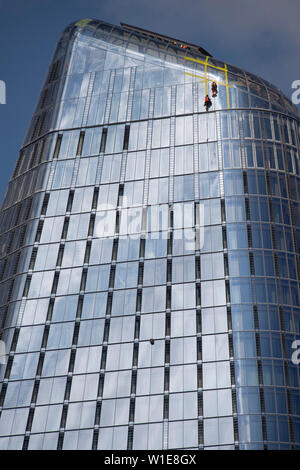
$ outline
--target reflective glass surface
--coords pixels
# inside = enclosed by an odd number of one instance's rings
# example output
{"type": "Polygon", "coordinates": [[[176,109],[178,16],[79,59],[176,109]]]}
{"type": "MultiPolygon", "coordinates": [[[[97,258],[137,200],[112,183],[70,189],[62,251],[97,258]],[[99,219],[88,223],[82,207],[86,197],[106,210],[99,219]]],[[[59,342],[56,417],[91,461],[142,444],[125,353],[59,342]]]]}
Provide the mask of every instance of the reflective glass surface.
{"type": "Polygon", "coordinates": [[[298,111],[277,88],[259,77],[205,55],[202,48],[93,20],[85,20],[69,26],[59,40],[49,71],[0,211],[0,338],[6,349],[4,361],[0,355],[0,449],[300,449],[300,399],[299,366],[292,361],[295,340],[300,340],[300,179],[298,111]],[[215,80],[219,91],[208,113],[204,109],[204,97],[215,80]]]}

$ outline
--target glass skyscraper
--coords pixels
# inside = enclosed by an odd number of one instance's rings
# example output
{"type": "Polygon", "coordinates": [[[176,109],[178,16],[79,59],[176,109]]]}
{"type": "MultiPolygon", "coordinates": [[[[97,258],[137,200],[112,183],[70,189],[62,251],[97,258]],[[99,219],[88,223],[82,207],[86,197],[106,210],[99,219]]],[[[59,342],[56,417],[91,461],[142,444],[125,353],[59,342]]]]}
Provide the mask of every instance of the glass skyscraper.
{"type": "Polygon", "coordinates": [[[276,87],[258,77],[211,57],[203,48],[123,24],[119,27],[95,20],[83,20],[68,26],[59,40],[43,89],[4,199],[0,215],[0,338],[7,351],[0,365],[0,449],[300,449],[300,399],[299,366],[291,361],[294,340],[300,339],[299,283],[300,279],[300,207],[299,112],[276,87]],[[213,106],[206,112],[203,100],[209,95],[213,106]],[[212,97],[212,82],[217,84],[217,97],[212,97]]]}

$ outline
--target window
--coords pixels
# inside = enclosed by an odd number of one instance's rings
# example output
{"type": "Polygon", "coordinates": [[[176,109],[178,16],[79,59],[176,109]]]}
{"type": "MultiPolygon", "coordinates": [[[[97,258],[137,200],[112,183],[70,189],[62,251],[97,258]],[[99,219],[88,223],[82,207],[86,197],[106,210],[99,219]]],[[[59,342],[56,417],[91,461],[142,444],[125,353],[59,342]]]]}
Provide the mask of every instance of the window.
{"type": "Polygon", "coordinates": [[[196,304],[195,288],[195,284],[191,284],[187,283],[188,284],[177,284],[172,286],[172,309],[176,310],[179,309],[179,310],[186,309],[195,308],[196,304]]]}
{"type": "Polygon", "coordinates": [[[126,174],[125,178],[127,181],[130,180],[135,180],[142,179],[144,178],[145,166],[145,152],[141,151],[142,152],[132,152],[127,155],[126,170],[126,174]]]}
{"type": "Polygon", "coordinates": [[[185,364],[189,363],[196,362],[197,358],[196,345],[196,337],[188,337],[186,338],[179,338],[171,339],[170,344],[170,364],[172,365],[181,364],[185,364]]]}
{"type": "Polygon", "coordinates": [[[232,414],[232,403],[231,390],[229,389],[222,390],[209,390],[203,392],[203,413],[205,418],[220,416],[227,416],[232,414]]]}
{"type": "Polygon", "coordinates": [[[226,305],[225,282],[221,280],[215,281],[207,281],[201,283],[201,301],[203,307],[223,305],[226,305]]]}
{"type": "Polygon", "coordinates": [[[178,117],[177,116],[176,121],[175,130],[176,128],[175,137],[175,145],[179,145],[192,144],[193,142],[193,116],[187,116],[183,117],[178,117]]]}
{"type": "Polygon", "coordinates": [[[202,172],[213,170],[217,170],[218,168],[218,162],[217,143],[215,142],[210,142],[212,143],[204,144],[199,144],[199,171],[202,172]]]}
{"type": "Polygon", "coordinates": [[[208,198],[212,198],[220,196],[219,187],[219,174],[216,172],[210,172],[212,173],[207,173],[199,174],[199,188],[200,198],[203,199],[208,198]]]}
{"type": "Polygon", "coordinates": [[[160,421],[163,419],[163,395],[153,395],[151,396],[141,397],[137,397],[135,403],[135,414],[134,419],[135,423],[151,422],[160,421]]]}
{"type": "Polygon", "coordinates": [[[138,262],[130,262],[128,263],[117,263],[116,268],[115,280],[114,287],[117,289],[121,289],[135,287],[137,284],[138,278],[137,274],[138,274],[138,262]]]}
{"type": "Polygon", "coordinates": [[[157,260],[146,260],[144,264],[143,284],[144,286],[148,286],[167,283],[166,282],[166,260],[164,259],[161,259],[157,260]]]}
{"type": "Polygon", "coordinates": [[[184,146],[176,147],[175,150],[175,169],[174,174],[177,175],[191,173],[194,171],[193,166],[193,146],[191,145],[189,146],[184,146]]]}
{"type": "Polygon", "coordinates": [[[207,446],[226,445],[235,443],[234,442],[233,423],[233,419],[228,417],[222,418],[213,418],[204,420],[204,445],[207,446]]]}
{"type": "Polygon", "coordinates": [[[169,150],[170,149],[167,148],[163,149],[151,150],[150,173],[150,178],[169,176],[169,150]]]}
{"type": "Polygon", "coordinates": [[[203,362],[216,361],[224,361],[229,359],[229,351],[228,334],[217,334],[215,335],[203,335],[202,340],[202,356],[203,362]]]}
{"type": "Polygon", "coordinates": [[[190,200],[194,199],[194,175],[187,175],[183,176],[178,176],[174,177],[174,200],[175,202],[179,201],[183,201],[190,200]]]}
{"type": "Polygon", "coordinates": [[[185,256],[183,257],[174,257],[172,265],[172,283],[189,282],[194,281],[195,277],[195,260],[194,256],[185,256]]]}

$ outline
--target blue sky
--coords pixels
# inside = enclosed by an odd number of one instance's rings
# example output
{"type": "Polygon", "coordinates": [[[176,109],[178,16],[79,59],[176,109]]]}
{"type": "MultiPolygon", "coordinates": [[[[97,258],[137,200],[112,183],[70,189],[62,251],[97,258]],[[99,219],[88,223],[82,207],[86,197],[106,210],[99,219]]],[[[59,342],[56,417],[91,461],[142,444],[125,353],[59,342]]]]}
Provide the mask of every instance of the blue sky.
{"type": "Polygon", "coordinates": [[[44,80],[55,45],[63,29],[70,23],[78,19],[94,17],[115,24],[122,22],[138,26],[201,45],[217,58],[255,73],[275,84],[290,98],[292,93],[291,84],[293,80],[300,80],[300,67],[299,56],[300,34],[299,21],[300,5],[299,0],[226,0],[45,0],[0,0],[0,80],[6,81],[7,91],[7,105],[0,105],[0,149],[2,162],[0,176],[0,201],[2,199],[12,172],[44,80]]]}

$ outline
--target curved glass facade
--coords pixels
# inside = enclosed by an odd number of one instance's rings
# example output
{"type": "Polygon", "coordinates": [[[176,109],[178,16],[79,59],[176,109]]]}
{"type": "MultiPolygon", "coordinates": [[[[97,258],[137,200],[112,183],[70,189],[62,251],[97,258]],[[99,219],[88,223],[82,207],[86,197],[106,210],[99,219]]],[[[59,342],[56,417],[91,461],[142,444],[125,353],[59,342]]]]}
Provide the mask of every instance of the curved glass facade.
{"type": "Polygon", "coordinates": [[[58,44],[42,92],[1,208],[0,221],[0,316],[1,338],[6,350],[5,364],[0,364],[0,449],[300,449],[299,366],[292,363],[293,342],[300,339],[299,263],[300,237],[300,205],[299,113],[277,88],[260,78],[204,54],[201,48],[132,28],[112,26],[96,20],[84,20],[67,27],[58,44]],[[214,80],[219,87],[209,112],[205,112],[204,99],[214,80]]]}

